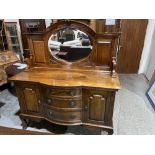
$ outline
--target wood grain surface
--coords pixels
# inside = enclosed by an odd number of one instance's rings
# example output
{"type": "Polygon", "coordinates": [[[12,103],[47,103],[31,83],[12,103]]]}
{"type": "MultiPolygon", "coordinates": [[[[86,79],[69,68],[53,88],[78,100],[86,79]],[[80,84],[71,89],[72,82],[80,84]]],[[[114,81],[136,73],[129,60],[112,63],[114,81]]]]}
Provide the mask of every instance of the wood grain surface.
{"type": "Polygon", "coordinates": [[[61,69],[55,68],[34,68],[36,67],[32,68],[27,72],[25,71],[18,74],[17,75],[10,78],[9,79],[9,80],[14,81],[24,81],[35,82],[44,84],[52,86],[63,86],[67,87],[72,86],[76,86],[95,87],[112,89],[120,89],[120,85],[118,77],[112,78],[111,75],[105,73],[101,71],[97,71],[89,70],[91,71],[77,70],[67,70],[60,68],[61,69]]]}

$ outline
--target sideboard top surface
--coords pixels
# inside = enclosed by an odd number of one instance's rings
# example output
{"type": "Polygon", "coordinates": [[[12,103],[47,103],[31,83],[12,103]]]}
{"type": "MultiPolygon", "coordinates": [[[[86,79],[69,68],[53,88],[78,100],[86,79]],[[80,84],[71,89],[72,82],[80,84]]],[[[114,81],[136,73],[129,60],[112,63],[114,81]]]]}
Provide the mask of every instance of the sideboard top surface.
{"type": "Polygon", "coordinates": [[[38,67],[34,67],[27,71],[25,71],[20,73],[15,76],[12,77],[8,80],[15,81],[20,81],[35,82],[51,86],[71,87],[74,86],[93,87],[109,89],[120,89],[120,85],[118,77],[112,78],[111,75],[107,74],[106,73],[102,71],[88,70],[68,70],[60,68],[50,68],[38,67]]]}

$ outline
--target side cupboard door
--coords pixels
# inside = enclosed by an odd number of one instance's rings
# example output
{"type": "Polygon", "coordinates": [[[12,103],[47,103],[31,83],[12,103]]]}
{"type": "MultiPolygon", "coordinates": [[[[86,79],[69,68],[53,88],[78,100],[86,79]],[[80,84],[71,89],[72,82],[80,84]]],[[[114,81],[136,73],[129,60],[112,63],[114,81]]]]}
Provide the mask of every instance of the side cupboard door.
{"type": "Polygon", "coordinates": [[[20,108],[21,112],[24,113],[38,113],[39,111],[39,91],[37,85],[32,83],[27,83],[19,82],[21,83],[16,83],[16,92],[19,100],[20,108]]]}
{"type": "Polygon", "coordinates": [[[84,90],[83,99],[83,122],[86,123],[100,125],[104,125],[112,127],[112,123],[113,111],[114,104],[115,92],[113,91],[106,91],[91,89],[86,89],[84,90]]]}

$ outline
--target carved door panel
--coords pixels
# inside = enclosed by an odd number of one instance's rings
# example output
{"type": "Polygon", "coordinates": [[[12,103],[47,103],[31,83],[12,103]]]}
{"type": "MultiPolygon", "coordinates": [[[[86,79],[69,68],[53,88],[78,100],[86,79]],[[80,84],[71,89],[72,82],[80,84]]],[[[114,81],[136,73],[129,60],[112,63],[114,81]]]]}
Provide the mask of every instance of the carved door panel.
{"type": "Polygon", "coordinates": [[[21,109],[22,112],[31,113],[35,113],[39,112],[39,108],[38,103],[39,100],[38,95],[39,92],[36,86],[32,84],[18,84],[20,83],[16,84],[16,91],[19,98],[20,105],[21,109]]]}
{"type": "Polygon", "coordinates": [[[88,111],[88,118],[91,122],[91,120],[95,121],[99,121],[104,123],[105,106],[105,98],[101,95],[97,95],[93,94],[95,95],[90,96],[88,100],[89,100],[88,103],[89,110],[88,111]]]}
{"type": "Polygon", "coordinates": [[[114,47],[114,41],[116,40],[108,39],[103,39],[100,37],[98,37],[96,41],[94,46],[93,47],[94,49],[91,56],[94,63],[98,66],[105,66],[107,67],[112,65],[112,57],[111,59],[112,54],[112,50],[114,47]]]}
{"type": "Polygon", "coordinates": [[[84,90],[83,99],[83,121],[86,123],[90,123],[100,125],[105,125],[112,126],[112,120],[113,108],[114,104],[115,92],[107,91],[97,90],[93,89],[95,90],[84,90]]]}

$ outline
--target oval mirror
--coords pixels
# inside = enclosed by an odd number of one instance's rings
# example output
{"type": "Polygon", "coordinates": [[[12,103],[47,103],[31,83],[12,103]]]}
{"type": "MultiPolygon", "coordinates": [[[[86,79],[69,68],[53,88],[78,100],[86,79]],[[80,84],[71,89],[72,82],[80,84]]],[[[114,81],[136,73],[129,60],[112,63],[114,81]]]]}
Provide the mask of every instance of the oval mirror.
{"type": "Polygon", "coordinates": [[[48,47],[51,55],[58,60],[70,62],[75,62],[77,61],[85,58],[88,57],[92,50],[92,46],[90,38],[86,33],[77,29],[69,28],[65,28],[56,32],[51,35],[48,41],[48,47]]]}

